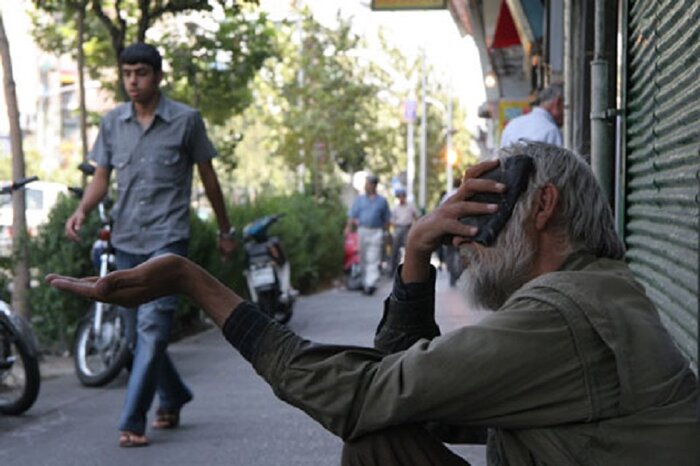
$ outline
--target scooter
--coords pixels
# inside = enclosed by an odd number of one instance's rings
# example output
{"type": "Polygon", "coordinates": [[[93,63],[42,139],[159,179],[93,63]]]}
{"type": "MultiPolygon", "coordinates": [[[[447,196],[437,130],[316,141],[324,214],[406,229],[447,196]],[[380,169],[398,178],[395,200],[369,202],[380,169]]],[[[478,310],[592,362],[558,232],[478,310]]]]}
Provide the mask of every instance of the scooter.
{"type": "Polygon", "coordinates": [[[297,293],[291,286],[290,279],[290,266],[279,239],[273,236],[268,236],[268,229],[281,218],[282,214],[264,216],[254,221],[244,227],[243,232],[244,248],[246,255],[246,268],[244,272],[251,300],[259,305],[262,311],[280,323],[287,323],[292,317],[294,303],[297,293]]]}

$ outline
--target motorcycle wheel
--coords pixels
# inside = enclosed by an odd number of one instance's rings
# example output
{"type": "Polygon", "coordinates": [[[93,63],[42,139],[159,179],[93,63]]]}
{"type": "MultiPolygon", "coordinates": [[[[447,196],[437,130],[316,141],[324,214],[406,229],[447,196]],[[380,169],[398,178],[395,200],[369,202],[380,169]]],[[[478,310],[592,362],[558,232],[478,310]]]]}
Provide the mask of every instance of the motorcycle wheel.
{"type": "Polygon", "coordinates": [[[276,299],[274,291],[270,290],[271,291],[258,292],[258,304],[262,312],[274,319],[275,310],[276,306],[276,299]]]}
{"type": "Polygon", "coordinates": [[[290,302],[286,304],[279,303],[276,311],[274,315],[274,319],[278,322],[282,324],[286,324],[291,319],[292,315],[294,302],[291,299],[290,302]]]}
{"type": "Polygon", "coordinates": [[[261,310],[267,315],[276,321],[282,324],[286,324],[291,319],[293,303],[283,304],[278,300],[276,290],[271,290],[258,293],[258,304],[261,310]]]}
{"type": "Polygon", "coordinates": [[[124,368],[128,367],[131,363],[132,355],[127,336],[127,323],[125,318],[116,306],[106,305],[103,314],[101,335],[95,335],[93,327],[95,311],[94,303],[88,315],[79,323],[75,336],[73,350],[74,363],[77,377],[84,386],[93,387],[100,387],[112,381],[120,372],[124,368]]]}
{"type": "Polygon", "coordinates": [[[39,364],[37,358],[31,355],[27,343],[17,334],[4,326],[0,325],[0,413],[10,415],[17,415],[23,413],[31,407],[38,397],[40,385],[40,380],[39,364]]]}

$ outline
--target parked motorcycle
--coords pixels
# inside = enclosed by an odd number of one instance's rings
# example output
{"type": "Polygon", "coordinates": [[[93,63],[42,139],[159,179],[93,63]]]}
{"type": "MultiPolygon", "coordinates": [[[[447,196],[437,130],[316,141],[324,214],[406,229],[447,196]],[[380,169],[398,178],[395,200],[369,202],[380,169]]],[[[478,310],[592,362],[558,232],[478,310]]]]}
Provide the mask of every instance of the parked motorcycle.
{"type": "MultiPolygon", "coordinates": [[[[23,413],[31,407],[38,397],[41,382],[38,359],[39,353],[35,337],[27,321],[13,311],[7,303],[0,300],[0,413],[4,414],[17,415],[23,413]]],[[[36,176],[14,182],[0,189],[0,195],[10,195],[27,184],[38,179],[36,176]]]]}
{"type": "Polygon", "coordinates": [[[268,229],[281,218],[282,214],[264,216],[254,221],[244,227],[243,232],[244,249],[246,254],[246,266],[245,275],[251,300],[259,305],[261,310],[280,323],[287,323],[292,316],[296,293],[292,288],[290,282],[290,266],[279,239],[273,236],[268,236],[268,229]]]}
{"type": "MultiPolygon", "coordinates": [[[[128,310],[108,303],[94,302],[86,315],[79,323],[76,330],[73,346],[73,356],[76,374],[82,384],[91,387],[99,387],[111,382],[125,368],[130,367],[132,360],[132,349],[135,336],[135,315],[128,310]]],[[[115,269],[115,252],[111,242],[111,218],[108,214],[113,202],[107,195],[98,205],[101,227],[91,249],[91,257],[100,278],[115,269]]],[[[87,176],[94,174],[95,168],[88,163],[82,163],[78,168],[87,176]]],[[[75,194],[80,197],[83,191],[78,188],[68,188],[75,194]]]]}

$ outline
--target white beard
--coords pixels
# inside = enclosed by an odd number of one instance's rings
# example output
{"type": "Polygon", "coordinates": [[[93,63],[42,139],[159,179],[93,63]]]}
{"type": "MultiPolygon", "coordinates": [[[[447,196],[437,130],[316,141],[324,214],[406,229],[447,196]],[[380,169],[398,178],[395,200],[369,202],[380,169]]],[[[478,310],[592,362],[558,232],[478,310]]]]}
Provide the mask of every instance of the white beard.
{"type": "Polygon", "coordinates": [[[500,308],[512,294],[526,283],[531,277],[536,250],[534,242],[526,233],[523,227],[513,228],[513,222],[509,222],[501,233],[493,247],[478,247],[462,246],[459,253],[468,263],[460,281],[460,287],[470,309],[474,310],[479,309],[496,310],[500,308]]]}

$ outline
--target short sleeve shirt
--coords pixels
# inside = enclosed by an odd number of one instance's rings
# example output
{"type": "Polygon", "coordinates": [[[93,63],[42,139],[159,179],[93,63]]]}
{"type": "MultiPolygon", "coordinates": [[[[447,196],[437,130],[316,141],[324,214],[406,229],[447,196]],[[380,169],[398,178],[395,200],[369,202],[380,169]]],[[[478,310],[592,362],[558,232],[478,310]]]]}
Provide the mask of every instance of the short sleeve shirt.
{"type": "Polygon", "coordinates": [[[203,120],[196,110],[161,95],[154,119],[151,125],[144,130],[138,121],[131,103],[121,104],[102,118],[99,134],[89,157],[99,166],[116,171],[117,199],[112,211],[113,224],[112,241],[117,249],[134,254],[149,254],[169,244],[189,238],[189,209],[193,170],[193,165],[210,160],[216,156],[216,150],[207,135],[203,120]]]}
{"type": "Polygon", "coordinates": [[[364,195],[360,195],[354,202],[349,213],[349,217],[357,219],[360,227],[371,228],[383,228],[389,222],[391,214],[387,201],[383,196],[377,194],[371,197],[364,195]]]}
{"type": "Polygon", "coordinates": [[[531,112],[513,119],[506,126],[503,132],[501,140],[501,147],[505,147],[513,143],[523,140],[536,141],[543,142],[559,146],[563,146],[563,138],[560,130],[550,113],[544,109],[539,107],[534,107],[531,112]]]}
{"type": "Polygon", "coordinates": [[[417,208],[411,203],[407,203],[405,204],[397,204],[394,208],[392,212],[392,222],[397,226],[407,226],[412,224],[414,219],[418,216],[417,208]]]}

